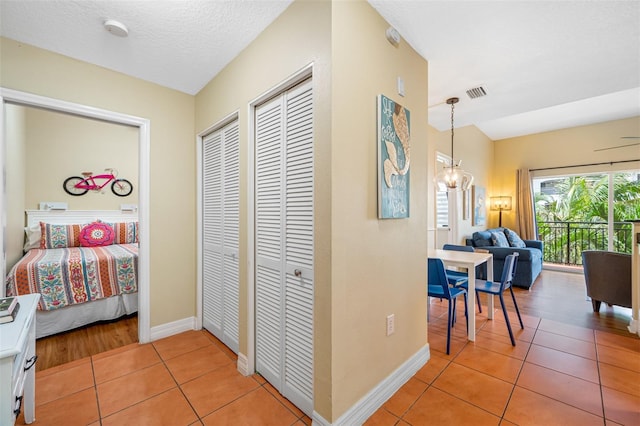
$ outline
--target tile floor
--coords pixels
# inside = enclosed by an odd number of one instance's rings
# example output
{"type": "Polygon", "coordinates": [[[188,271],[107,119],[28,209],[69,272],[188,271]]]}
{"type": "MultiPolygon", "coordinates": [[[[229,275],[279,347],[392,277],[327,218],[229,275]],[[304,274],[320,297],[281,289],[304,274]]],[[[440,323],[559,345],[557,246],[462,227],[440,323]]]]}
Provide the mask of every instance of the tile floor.
{"type": "MultiPolygon", "coordinates": [[[[568,325],[546,319],[524,316],[525,329],[514,328],[518,340],[516,348],[511,346],[501,312],[497,311],[493,321],[488,321],[485,313],[477,315],[477,338],[475,344],[466,340],[464,317],[458,320],[453,332],[451,355],[444,354],[446,342],[446,304],[432,299],[429,328],[431,360],[366,422],[367,426],[389,425],[640,425],[640,339],[568,325]]],[[[236,371],[236,356],[206,331],[190,331],[145,345],[135,344],[38,372],[36,376],[36,425],[89,425],[93,426],[130,425],[310,425],[311,420],[284,398],[259,376],[244,377],[236,371]]],[[[16,424],[24,424],[22,414],[16,424]]],[[[518,324],[514,313],[511,323],[518,324]]]]}
{"type": "Polygon", "coordinates": [[[524,316],[525,330],[520,329],[515,312],[508,312],[517,342],[515,347],[511,346],[503,314],[497,310],[492,321],[488,321],[485,310],[476,316],[478,330],[475,342],[467,342],[462,303],[457,306],[459,318],[453,330],[450,354],[446,356],[447,304],[432,298],[430,306],[429,338],[431,355],[430,361],[366,422],[366,426],[395,425],[507,425],[640,425],[640,339],[578,327],[546,319],[524,316]]]}
{"type": "MultiPolygon", "coordinates": [[[[145,345],[134,344],[45,370],[36,373],[36,421],[33,425],[69,426],[82,425],[98,426],[147,425],[151,426],[208,425],[311,425],[311,420],[276,391],[272,386],[259,376],[243,377],[236,369],[237,356],[206,331],[190,331],[145,345]]],[[[22,413],[15,424],[25,425],[22,413]]]]}

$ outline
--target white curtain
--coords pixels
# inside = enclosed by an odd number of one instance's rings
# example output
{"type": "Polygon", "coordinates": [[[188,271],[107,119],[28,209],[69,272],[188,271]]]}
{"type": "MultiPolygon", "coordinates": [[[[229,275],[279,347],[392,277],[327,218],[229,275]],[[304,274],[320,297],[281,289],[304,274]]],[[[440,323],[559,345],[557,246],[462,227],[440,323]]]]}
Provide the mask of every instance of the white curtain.
{"type": "Polygon", "coordinates": [[[532,240],[537,239],[537,235],[533,202],[533,195],[531,187],[531,182],[530,171],[527,169],[519,169],[517,172],[517,186],[516,213],[520,236],[524,239],[532,240]]]}

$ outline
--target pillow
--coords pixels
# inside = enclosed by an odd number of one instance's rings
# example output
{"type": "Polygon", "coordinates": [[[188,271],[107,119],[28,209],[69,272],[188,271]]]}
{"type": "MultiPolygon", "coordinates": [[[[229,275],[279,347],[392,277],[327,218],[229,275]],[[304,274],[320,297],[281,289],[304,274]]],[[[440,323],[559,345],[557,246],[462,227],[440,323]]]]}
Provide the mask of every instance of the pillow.
{"type": "Polygon", "coordinates": [[[477,247],[482,247],[491,246],[492,242],[491,241],[491,233],[487,231],[479,231],[474,233],[472,237],[474,242],[474,246],[477,247]]]}
{"type": "Polygon", "coordinates": [[[509,247],[509,243],[504,233],[505,232],[497,231],[492,231],[491,234],[491,240],[493,244],[493,246],[500,247],[509,247]]]}
{"type": "Polygon", "coordinates": [[[112,222],[104,222],[98,219],[98,222],[104,223],[111,226],[115,233],[115,238],[113,244],[130,244],[139,242],[138,227],[138,223],[137,221],[110,223],[112,222]]]}
{"type": "Polygon", "coordinates": [[[525,248],[527,246],[526,245],[522,239],[521,239],[517,233],[512,230],[505,228],[505,234],[509,243],[511,247],[521,248],[525,248]]]}
{"type": "Polygon", "coordinates": [[[25,234],[25,239],[23,249],[25,253],[31,249],[40,248],[41,238],[41,227],[39,223],[24,228],[25,234]]]}
{"type": "Polygon", "coordinates": [[[98,222],[94,222],[82,228],[79,238],[80,245],[84,247],[90,247],[107,246],[114,243],[115,233],[113,228],[109,224],[98,222]]]}
{"type": "Polygon", "coordinates": [[[80,233],[85,224],[53,224],[40,222],[41,233],[40,246],[41,249],[63,248],[70,247],[80,247],[79,238],[80,233]]]}

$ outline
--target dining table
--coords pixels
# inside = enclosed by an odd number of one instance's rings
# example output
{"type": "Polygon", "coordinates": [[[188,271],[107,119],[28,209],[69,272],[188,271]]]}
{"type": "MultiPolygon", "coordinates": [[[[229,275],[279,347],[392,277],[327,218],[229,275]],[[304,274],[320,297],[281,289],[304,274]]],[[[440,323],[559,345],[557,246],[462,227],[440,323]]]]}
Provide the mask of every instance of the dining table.
{"type": "MultiPolygon", "coordinates": [[[[475,295],[476,267],[485,263],[487,264],[487,280],[493,281],[493,255],[490,253],[455,251],[457,250],[428,249],[428,258],[436,258],[441,259],[446,267],[453,267],[466,268],[468,272],[468,286],[467,301],[469,314],[468,317],[468,339],[475,342],[475,317],[476,299],[475,295]]],[[[487,314],[489,319],[493,319],[494,307],[493,296],[488,294],[487,309],[487,314]]]]}

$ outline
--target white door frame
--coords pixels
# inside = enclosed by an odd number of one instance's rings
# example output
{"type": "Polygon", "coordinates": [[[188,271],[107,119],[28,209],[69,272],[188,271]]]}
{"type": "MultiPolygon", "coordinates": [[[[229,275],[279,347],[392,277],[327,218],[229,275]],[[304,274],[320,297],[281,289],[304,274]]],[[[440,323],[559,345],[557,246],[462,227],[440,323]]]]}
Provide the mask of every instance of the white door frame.
{"type": "Polygon", "coordinates": [[[313,62],[306,66],[250,102],[248,106],[248,165],[247,170],[248,174],[247,187],[247,278],[247,354],[238,353],[238,369],[244,374],[253,374],[255,370],[255,330],[256,326],[255,321],[255,228],[255,139],[255,131],[254,120],[256,107],[271,98],[305,80],[313,76],[313,62]]]}
{"type": "Polygon", "coordinates": [[[5,179],[6,162],[5,153],[7,144],[5,139],[6,129],[5,104],[12,104],[49,110],[138,128],[139,172],[138,191],[139,195],[138,204],[139,235],[138,284],[138,339],[140,343],[146,343],[150,341],[150,277],[149,194],[150,189],[149,174],[150,121],[143,118],[37,95],[25,92],[0,87],[0,137],[1,141],[0,154],[0,162],[2,169],[0,176],[0,186],[3,190],[0,207],[2,214],[2,225],[0,229],[0,238],[3,242],[2,252],[3,256],[0,268],[4,278],[5,274],[6,244],[4,240],[4,235],[6,223],[6,194],[5,179]]]}

